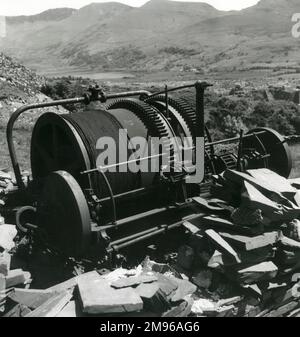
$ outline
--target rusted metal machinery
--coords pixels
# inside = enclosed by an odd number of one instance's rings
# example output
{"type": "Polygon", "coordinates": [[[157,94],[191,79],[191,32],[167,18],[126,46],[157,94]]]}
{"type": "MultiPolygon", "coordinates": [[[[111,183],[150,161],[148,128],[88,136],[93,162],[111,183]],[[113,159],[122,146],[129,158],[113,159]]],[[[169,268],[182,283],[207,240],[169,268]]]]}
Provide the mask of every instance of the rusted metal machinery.
{"type": "Polygon", "coordinates": [[[102,256],[112,255],[137,243],[152,239],[170,230],[181,227],[184,220],[198,217],[201,212],[192,198],[199,195],[211,176],[222,172],[227,168],[241,170],[264,167],[269,168],[286,177],[291,173],[291,157],[284,137],[269,129],[259,128],[231,139],[213,142],[204,124],[204,93],[209,84],[197,81],[195,84],[169,89],[153,94],[143,90],[118,94],[105,95],[99,88],[91,88],[84,97],[25,106],[16,111],[11,117],[7,127],[7,140],[18,187],[18,192],[23,201],[17,213],[17,223],[19,228],[24,231],[34,228],[42,233],[52,247],[70,256],[84,256],[93,251],[102,256]],[[135,156],[132,148],[117,149],[116,161],[107,166],[118,168],[115,172],[106,172],[103,167],[97,166],[97,158],[101,152],[97,147],[97,141],[104,137],[111,137],[118,145],[121,129],[127,130],[129,143],[135,137],[151,138],[156,137],[163,139],[162,147],[155,154],[130,160],[137,163],[157,158],[159,162],[159,172],[127,172],[119,169],[127,166],[131,161],[120,162],[118,154],[124,150],[128,158],[135,156]],[[38,108],[77,103],[81,102],[88,105],[93,101],[99,101],[106,104],[106,108],[101,110],[89,108],[85,111],[72,114],[58,114],[50,112],[43,114],[37,121],[32,134],[31,151],[32,180],[25,186],[22,177],[13,142],[13,129],[15,121],[26,111],[38,108]],[[201,160],[205,173],[204,181],[197,181],[188,185],[186,180],[195,174],[195,163],[197,139],[205,139],[205,146],[201,160]],[[189,147],[194,154],[183,170],[173,170],[175,166],[183,166],[183,162],[177,162],[174,155],[175,150],[184,149],[183,143],[173,141],[185,138],[190,140],[189,147]],[[196,88],[196,109],[192,108],[185,100],[171,97],[170,92],[186,88],[196,88]],[[236,142],[238,146],[238,151],[217,151],[217,145],[236,142]],[[165,174],[161,160],[165,153],[169,154],[166,160],[171,167],[171,171],[165,174]]]}

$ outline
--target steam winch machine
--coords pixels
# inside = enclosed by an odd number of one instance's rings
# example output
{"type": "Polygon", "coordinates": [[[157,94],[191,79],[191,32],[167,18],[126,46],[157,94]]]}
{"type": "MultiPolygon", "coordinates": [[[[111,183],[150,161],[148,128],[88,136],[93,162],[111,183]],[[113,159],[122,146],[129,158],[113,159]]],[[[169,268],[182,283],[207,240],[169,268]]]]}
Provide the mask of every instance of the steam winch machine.
{"type": "Polygon", "coordinates": [[[209,84],[205,82],[197,82],[192,84],[152,93],[143,90],[106,95],[99,87],[89,88],[83,97],[23,106],[12,114],[7,126],[7,141],[18,188],[15,194],[20,204],[15,213],[17,226],[23,232],[41,232],[49,245],[69,256],[82,257],[96,251],[99,256],[114,256],[124,249],[139,243],[143,244],[181,226],[185,220],[199,217],[201,209],[193,199],[206,191],[212,176],[222,173],[226,169],[244,170],[259,168],[268,168],[286,177],[291,173],[291,155],[285,139],[274,130],[263,128],[257,128],[233,138],[213,142],[204,121],[204,96],[209,84]],[[22,176],[14,145],[13,131],[15,123],[20,116],[27,111],[36,109],[76,103],[86,103],[86,111],[64,114],[46,112],[38,118],[32,133],[30,158],[31,162],[32,178],[25,182],[22,176]],[[98,159],[104,150],[97,147],[97,142],[107,137],[116,141],[115,161],[98,166],[98,159]],[[182,98],[172,98],[172,92],[194,87],[196,105],[182,98]],[[130,142],[138,138],[147,139],[144,157],[130,142]],[[236,150],[217,151],[218,145],[236,143],[236,150]],[[189,150],[192,154],[188,160],[181,160],[175,155],[189,150]],[[119,130],[126,130],[128,146],[123,147],[119,130]],[[141,166],[150,168],[153,162],[158,163],[158,171],[140,170],[141,166]],[[158,148],[150,143],[153,138],[162,140],[158,148]],[[91,102],[102,102],[101,108],[92,106],[91,102]],[[127,168],[132,164],[138,168],[134,171],[127,168]],[[120,154],[130,159],[121,162],[120,154]]]}

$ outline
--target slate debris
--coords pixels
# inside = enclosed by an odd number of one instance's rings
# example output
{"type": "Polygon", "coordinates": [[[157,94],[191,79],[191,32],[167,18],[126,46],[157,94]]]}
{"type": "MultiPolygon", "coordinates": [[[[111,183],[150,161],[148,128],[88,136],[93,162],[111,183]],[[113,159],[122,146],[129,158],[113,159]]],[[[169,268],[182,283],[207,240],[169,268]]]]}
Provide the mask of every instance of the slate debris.
{"type": "MultiPolygon", "coordinates": [[[[0,307],[4,317],[85,317],[89,316],[104,317],[116,316],[121,317],[185,317],[189,316],[210,317],[300,317],[300,209],[299,205],[300,185],[299,180],[288,180],[266,169],[242,173],[231,170],[213,178],[216,182],[212,189],[212,199],[195,198],[194,202],[202,211],[198,218],[191,221],[185,221],[183,225],[186,235],[182,241],[182,245],[167,263],[158,263],[147,258],[135,269],[129,270],[122,268],[111,271],[94,270],[77,276],[44,290],[28,289],[32,275],[21,269],[10,270],[11,261],[11,249],[14,245],[14,235],[8,235],[0,253],[0,307]],[[220,194],[215,194],[219,187],[220,194]]],[[[5,226],[5,220],[0,218],[0,225],[11,233],[12,227],[5,226]]]]}
{"type": "MultiPolygon", "coordinates": [[[[4,217],[0,216],[0,315],[4,312],[10,317],[15,317],[22,316],[29,313],[30,309],[25,306],[21,304],[16,303],[15,307],[11,309],[9,313],[5,311],[6,303],[10,295],[16,287],[20,288],[24,288],[29,286],[31,282],[31,274],[28,272],[21,269],[11,269],[11,262],[14,249],[16,245],[15,240],[17,233],[16,226],[6,224],[4,217]]],[[[0,181],[8,178],[8,174],[4,172],[0,171],[0,181]]]]}
{"type": "Polygon", "coordinates": [[[107,280],[103,279],[96,271],[87,275],[84,275],[78,279],[78,289],[84,313],[96,315],[97,314],[107,314],[116,313],[141,311],[143,307],[143,303],[140,297],[132,288],[114,289],[107,280]]]}
{"type": "Polygon", "coordinates": [[[126,278],[122,278],[112,283],[111,286],[118,289],[132,287],[140,285],[140,284],[151,283],[158,280],[158,279],[156,276],[152,275],[140,275],[142,276],[134,277],[136,276],[126,278]]]}
{"type": "Polygon", "coordinates": [[[300,314],[300,294],[298,284],[297,271],[300,271],[300,211],[298,202],[300,184],[298,180],[288,180],[267,169],[258,169],[242,173],[232,170],[228,170],[214,179],[218,188],[212,187],[211,193],[212,197],[221,199],[226,196],[223,201],[229,207],[235,207],[230,216],[208,209],[212,202],[195,199],[195,203],[209,210],[206,214],[201,216],[189,226],[185,226],[187,232],[195,254],[193,263],[201,261],[201,272],[194,270],[190,280],[199,288],[209,292],[210,296],[203,295],[196,298],[192,312],[197,316],[218,316],[218,311],[227,315],[252,317],[257,316],[281,317],[290,315],[295,316],[300,314]],[[235,293],[239,292],[244,295],[235,303],[227,303],[217,302],[216,298],[224,296],[219,294],[222,290],[236,286],[235,293]],[[225,279],[224,289],[219,280],[215,288],[213,279],[225,279]],[[218,194],[219,188],[223,189],[222,194],[218,194]],[[198,237],[201,236],[201,244],[198,237]],[[199,243],[197,247],[197,238],[199,243]]]}
{"type": "MultiPolygon", "coordinates": [[[[96,271],[89,272],[45,290],[13,288],[7,296],[7,298],[13,306],[7,310],[3,316],[10,317],[78,317],[91,316],[104,317],[113,315],[126,317],[130,314],[136,316],[150,315],[154,317],[187,317],[191,311],[193,300],[191,296],[198,288],[187,280],[179,279],[169,273],[163,274],[139,268],[134,276],[124,276],[126,271],[128,275],[132,275],[132,271],[120,269],[103,276],[96,271]],[[115,275],[119,275],[117,281],[115,275]]],[[[5,289],[5,276],[0,281],[0,286],[5,289]]]]}

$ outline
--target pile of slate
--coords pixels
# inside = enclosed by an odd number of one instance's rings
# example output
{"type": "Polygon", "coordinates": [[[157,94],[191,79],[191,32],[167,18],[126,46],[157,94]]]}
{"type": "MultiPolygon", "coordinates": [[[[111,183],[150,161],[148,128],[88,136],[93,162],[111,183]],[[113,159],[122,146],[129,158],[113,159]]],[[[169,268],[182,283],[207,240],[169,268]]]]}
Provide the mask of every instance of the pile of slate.
{"type": "Polygon", "coordinates": [[[6,300],[9,294],[13,291],[16,286],[19,286],[25,288],[29,287],[31,282],[31,274],[20,269],[11,270],[11,263],[14,247],[15,249],[15,242],[14,240],[17,234],[16,226],[12,225],[5,224],[4,218],[0,216],[0,316],[5,310],[6,300]]]}
{"type": "Polygon", "coordinates": [[[218,301],[215,297],[218,286],[224,280],[234,287],[237,295],[234,299],[235,303],[229,302],[231,309],[229,315],[248,316],[269,316],[273,317],[290,316],[300,316],[300,273],[300,241],[300,179],[288,180],[267,169],[258,170],[250,170],[244,173],[229,170],[214,178],[215,183],[212,188],[212,199],[208,200],[197,198],[193,199],[203,210],[203,214],[198,219],[191,221],[186,221],[184,225],[188,234],[187,244],[181,247],[178,252],[177,263],[200,289],[205,290],[209,296],[204,301],[200,298],[199,315],[217,315],[218,301]]]}
{"type": "Polygon", "coordinates": [[[44,290],[27,289],[23,287],[15,288],[6,294],[6,307],[3,317],[55,317],[118,316],[127,317],[131,316],[154,317],[186,317],[191,313],[193,302],[191,295],[196,292],[197,287],[179,274],[176,270],[164,264],[158,264],[146,258],[143,264],[131,270],[121,268],[111,272],[96,270],[77,276],[65,282],[44,290]]]}

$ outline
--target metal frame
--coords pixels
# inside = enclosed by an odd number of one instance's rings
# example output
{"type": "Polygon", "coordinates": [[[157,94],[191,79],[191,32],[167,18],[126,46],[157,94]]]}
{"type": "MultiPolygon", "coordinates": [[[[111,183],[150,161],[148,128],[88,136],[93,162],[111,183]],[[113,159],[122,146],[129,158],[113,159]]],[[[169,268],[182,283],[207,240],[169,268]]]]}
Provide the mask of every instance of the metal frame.
{"type": "Polygon", "coordinates": [[[137,96],[150,98],[158,95],[193,87],[196,89],[196,103],[197,125],[197,137],[204,137],[204,93],[206,89],[212,85],[205,82],[196,81],[196,83],[177,87],[168,89],[166,88],[164,91],[153,94],[145,90],[132,91],[106,95],[99,87],[89,88],[88,92],[82,97],[60,100],[44,103],[26,105],[16,110],[11,116],[7,125],[6,134],[9,152],[11,159],[13,169],[15,174],[17,185],[20,190],[24,190],[25,186],[22,177],[19,162],[17,156],[13,138],[14,125],[20,116],[27,111],[42,108],[71,104],[83,103],[87,105],[94,101],[99,101],[104,103],[108,100],[112,99],[125,98],[137,96]]]}

